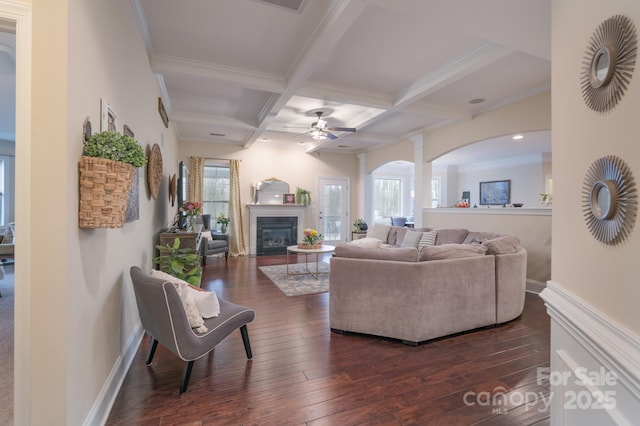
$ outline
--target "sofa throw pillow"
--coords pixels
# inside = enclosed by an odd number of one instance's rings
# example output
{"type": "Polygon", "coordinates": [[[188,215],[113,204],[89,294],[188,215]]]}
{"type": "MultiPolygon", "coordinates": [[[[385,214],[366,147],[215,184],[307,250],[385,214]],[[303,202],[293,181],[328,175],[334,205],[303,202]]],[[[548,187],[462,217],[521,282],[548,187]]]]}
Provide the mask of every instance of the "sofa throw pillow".
{"type": "Polygon", "coordinates": [[[452,243],[454,244],[447,244],[427,246],[422,249],[419,256],[419,261],[439,260],[463,258],[469,257],[484,256],[488,249],[483,245],[465,245],[452,243]]]}
{"type": "Polygon", "coordinates": [[[422,236],[422,232],[411,231],[407,231],[409,232],[406,232],[402,241],[400,245],[402,247],[411,247],[418,248],[418,246],[422,236]]]}
{"type": "Polygon", "coordinates": [[[427,232],[422,232],[420,240],[418,244],[418,249],[420,250],[425,247],[428,246],[432,246],[435,244],[436,236],[436,232],[434,231],[429,231],[427,232]]]}
{"type": "Polygon", "coordinates": [[[381,243],[381,241],[375,238],[367,237],[363,238],[362,238],[348,242],[347,244],[351,246],[361,247],[372,248],[376,248],[380,247],[381,243]]]}
{"type": "Polygon", "coordinates": [[[507,235],[509,236],[504,236],[485,241],[483,245],[487,247],[487,253],[492,255],[501,254],[506,254],[513,253],[517,252],[520,246],[520,240],[515,236],[507,235]]]}
{"type": "Polygon", "coordinates": [[[385,243],[387,242],[387,237],[388,237],[391,226],[377,223],[367,230],[367,237],[375,238],[385,243]]]}
{"type": "Polygon", "coordinates": [[[214,292],[205,290],[195,286],[189,285],[190,292],[193,294],[196,303],[200,314],[203,318],[207,319],[209,318],[218,317],[220,313],[220,305],[217,296],[214,292]]]}
{"type": "Polygon", "coordinates": [[[198,333],[204,333],[208,331],[207,327],[204,325],[204,321],[200,313],[195,299],[193,295],[189,290],[189,284],[186,282],[162,271],[156,270],[151,270],[151,276],[161,279],[166,282],[172,283],[176,289],[183,305],[190,326],[198,333]]]}

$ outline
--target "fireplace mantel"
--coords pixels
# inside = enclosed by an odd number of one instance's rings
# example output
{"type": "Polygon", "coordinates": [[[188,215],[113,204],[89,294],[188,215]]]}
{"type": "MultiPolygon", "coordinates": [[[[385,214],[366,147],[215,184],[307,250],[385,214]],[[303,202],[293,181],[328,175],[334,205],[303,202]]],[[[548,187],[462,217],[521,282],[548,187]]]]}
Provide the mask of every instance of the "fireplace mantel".
{"type": "Polygon", "coordinates": [[[302,236],[305,213],[306,206],[297,204],[291,205],[265,204],[246,204],[250,214],[250,227],[249,231],[250,239],[250,255],[256,255],[257,221],[257,217],[297,217],[298,221],[298,233],[297,237],[298,241],[302,241],[302,236]]]}

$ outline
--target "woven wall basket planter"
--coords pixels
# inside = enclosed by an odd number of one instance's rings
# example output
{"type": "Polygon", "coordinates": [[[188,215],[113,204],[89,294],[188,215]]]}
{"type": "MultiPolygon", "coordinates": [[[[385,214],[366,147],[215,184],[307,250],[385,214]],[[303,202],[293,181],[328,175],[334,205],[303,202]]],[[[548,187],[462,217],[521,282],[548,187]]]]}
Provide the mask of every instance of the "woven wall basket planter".
{"type": "Polygon", "coordinates": [[[135,172],[135,167],[131,164],[100,158],[83,156],[79,164],[80,180],[79,227],[84,228],[118,228],[124,225],[130,189],[135,172]]]}

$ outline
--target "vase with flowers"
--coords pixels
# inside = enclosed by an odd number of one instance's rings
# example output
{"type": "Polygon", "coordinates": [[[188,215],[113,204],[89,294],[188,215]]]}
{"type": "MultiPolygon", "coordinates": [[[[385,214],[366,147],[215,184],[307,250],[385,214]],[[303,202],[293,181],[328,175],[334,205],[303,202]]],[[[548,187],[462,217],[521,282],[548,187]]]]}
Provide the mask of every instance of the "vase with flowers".
{"type": "Polygon", "coordinates": [[[303,232],[303,242],[297,244],[299,248],[308,249],[318,249],[322,247],[322,235],[318,233],[318,231],[310,228],[306,228],[303,232]]]}
{"type": "Polygon", "coordinates": [[[230,219],[225,213],[221,212],[217,214],[217,223],[221,225],[221,232],[226,234],[228,223],[229,225],[230,219]]]}
{"type": "Polygon", "coordinates": [[[195,231],[195,217],[202,214],[202,203],[197,201],[187,201],[180,206],[178,210],[179,215],[186,217],[186,227],[187,231],[191,232],[195,231]]]}

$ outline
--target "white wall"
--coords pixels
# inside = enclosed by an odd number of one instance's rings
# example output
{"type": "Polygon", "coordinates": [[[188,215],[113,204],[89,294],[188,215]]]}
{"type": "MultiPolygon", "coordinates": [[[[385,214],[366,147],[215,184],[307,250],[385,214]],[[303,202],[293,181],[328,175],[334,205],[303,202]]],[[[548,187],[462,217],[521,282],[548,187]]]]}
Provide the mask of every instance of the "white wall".
{"type": "Polygon", "coordinates": [[[461,165],[459,168],[458,197],[465,191],[471,191],[471,207],[476,203],[480,209],[479,192],[479,183],[483,181],[511,180],[511,203],[522,203],[527,207],[540,207],[540,193],[544,191],[542,175],[542,163],[540,154],[530,156],[516,157],[503,161],[495,161],[461,165]]]}
{"type": "MultiPolygon", "coordinates": [[[[78,164],[82,149],[82,123],[89,116],[95,133],[100,127],[100,98],[106,98],[118,115],[118,130],[126,123],[133,129],[136,138],[145,146],[158,142],[167,164],[175,163],[177,154],[175,135],[163,127],[157,112],[157,99],[160,94],[156,79],[150,71],[144,48],[129,2],[89,2],[81,0],[52,0],[33,4],[33,59],[31,167],[31,190],[35,208],[29,228],[33,240],[22,243],[28,245],[29,259],[33,266],[30,287],[16,297],[30,297],[27,312],[16,313],[32,325],[28,342],[30,354],[17,352],[15,357],[26,357],[30,377],[17,377],[17,381],[29,379],[29,424],[81,424],[86,421],[99,423],[106,407],[100,397],[109,399],[119,375],[126,373],[123,356],[129,350],[135,350],[135,334],[139,323],[128,272],[130,265],[140,265],[150,270],[155,235],[170,216],[166,184],[161,187],[159,200],[150,199],[145,181],[140,181],[140,220],[125,224],[122,229],[78,229],[78,164]]],[[[16,288],[21,287],[20,277],[16,273],[16,288]]]]}

